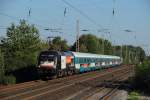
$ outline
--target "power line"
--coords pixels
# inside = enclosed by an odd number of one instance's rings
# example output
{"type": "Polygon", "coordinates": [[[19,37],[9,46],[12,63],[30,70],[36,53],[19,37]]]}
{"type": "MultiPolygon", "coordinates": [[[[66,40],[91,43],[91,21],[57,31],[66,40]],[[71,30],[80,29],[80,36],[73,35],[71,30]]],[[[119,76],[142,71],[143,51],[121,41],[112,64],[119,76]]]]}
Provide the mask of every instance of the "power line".
{"type": "MultiPolygon", "coordinates": [[[[22,20],[21,19],[17,17],[9,15],[5,13],[0,12],[0,15],[11,18],[12,19],[18,21],[22,20]]],[[[44,26],[43,25],[31,23],[31,24],[35,24],[33,25],[46,29],[44,28],[49,28],[44,26]]]]}
{"type": "Polygon", "coordinates": [[[5,13],[0,12],[0,15],[8,17],[15,20],[19,21],[21,20],[17,17],[11,16],[5,13]]]}
{"type": "Polygon", "coordinates": [[[94,20],[91,18],[86,14],[74,6],[70,3],[65,0],[62,0],[63,2],[75,10],[83,16],[88,20],[97,26],[102,28],[103,30],[103,27],[94,20]]]}
{"type": "MultiPolygon", "coordinates": [[[[5,13],[0,12],[0,15],[5,16],[17,21],[20,21],[20,18],[13,16],[9,15],[5,13]]],[[[42,25],[38,24],[34,24],[34,25],[39,27],[43,29],[49,29],[49,27],[46,27],[42,25]]],[[[7,29],[9,27],[4,26],[0,26],[0,29],[7,29]]],[[[74,35],[72,34],[67,34],[72,37],[74,35]]],[[[61,31],[60,34],[62,33],[61,31]]]]}
{"type": "Polygon", "coordinates": [[[4,30],[8,28],[4,27],[6,28],[3,27],[0,27],[0,29],[4,29],[4,30]]]}

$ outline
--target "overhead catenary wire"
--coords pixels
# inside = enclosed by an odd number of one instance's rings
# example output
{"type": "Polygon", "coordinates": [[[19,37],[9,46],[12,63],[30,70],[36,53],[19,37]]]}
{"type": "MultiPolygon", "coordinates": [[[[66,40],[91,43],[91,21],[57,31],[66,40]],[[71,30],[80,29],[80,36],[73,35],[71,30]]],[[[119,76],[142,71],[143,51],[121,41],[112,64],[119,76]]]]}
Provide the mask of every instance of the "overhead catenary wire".
{"type": "Polygon", "coordinates": [[[103,29],[103,27],[90,17],[85,13],[70,3],[65,0],[60,0],[62,1],[73,9],[79,13],[92,23],[98,27],[101,27],[99,28],[103,29]]]}
{"type": "MultiPolygon", "coordinates": [[[[17,21],[24,20],[18,17],[12,16],[8,14],[0,12],[0,15],[11,18],[12,19],[17,21]]],[[[45,28],[49,28],[42,25],[33,23],[30,24],[32,24],[39,27],[44,29],[45,28]]]]}
{"type": "MultiPolygon", "coordinates": [[[[90,17],[85,13],[70,3],[65,0],[62,0],[62,1],[76,11],[84,17],[89,21],[99,28],[100,30],[100,28],[103,29],[105,29],[103,27],[90,17]]],[[[79,41],[79,40],[78,39],[78,41],[79,41]]],[[[78,51],[79,51],[79,50],[78,49],[78,51]]]]}
{"type": "MultiPolygon", "coordinates": [[[[44,29],[49,27],[44,26],[40,24],[37,24],[31,21],[29,22],[29,16],[31,19],[32,9],[29,5],[29,7],[27,7],[27,17],[25,19],[23,18],[16,17],[2,12],[0,12],[0,15],[5,16],[17,21],[23,20],[27,20],[26,21],[38,27],[44,29]]],[[[32,2],[32,0],[30,0],[26,3],[28,4],[32,2]]],[[[38,22],[37,20],[36,22],[38,22]]],[[[33,17],[33,16],[32,15],[32,17],[33,17]]],[[[35,21],[35,18],[34,19],[35,21]]]]}
{"type": "Polygon", "coordinates": [[[8,17],[15,20],[19,21],[21,20],[17,17],[12,16],[8,14],[1,12],[0,11],[0,15],[7,17],[8,17]]]}
{"type": "MultiPolygon", "coordinates": [[[[40,28],[42,28],[42,30],[48,28],[50,28],[39,24],[31,23],[32,24],[40,28]]],[[[16,20],[16,21],[20,21],[20,19],[16,17],[9,15],[8,15],[10,18],[16,20]],[[14,19],[14,18],[15,18],[16,19],[14,19]]],[[[0,27],[0,29],[7,29],[9,27],[0,27]]],[[[71,37],[75,36],[72,34],[71,34],[67,34],[71,37]]],[[[62,33],[60,32],[54,32],[60,34],[62,33]]]]}
{"type": "Polygon", "coordinates": [[[0,26],[0,29],[7,29],[7,27],[5,26],[0,26]]]}

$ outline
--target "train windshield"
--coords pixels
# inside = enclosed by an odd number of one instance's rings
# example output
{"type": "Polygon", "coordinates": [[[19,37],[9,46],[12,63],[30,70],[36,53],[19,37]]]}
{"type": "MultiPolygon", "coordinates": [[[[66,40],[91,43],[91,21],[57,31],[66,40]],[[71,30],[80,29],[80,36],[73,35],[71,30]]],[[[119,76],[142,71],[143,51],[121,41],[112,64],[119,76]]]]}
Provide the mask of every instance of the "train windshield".
{"type": "Polygon", "coordinates": [[[54,61],[55,57],[55,54],[48,52],[42,52],[39,57],[39,60],[42,61],[54,61]]]}
{"type": "Polygon", "coordinates": [[[44,68],[52,68],[56,67],[57,63],[57,57],[56,53],[51,52],[47,51],[43,52],[41,52],[39,56],[39,62],[38,60],[39,67],[44,68]]]}
{"type": "Polygon", "coordinates": [[[54,55],[47,55],[44,54],[40,55],[40,61],[54,61],[54,55]]]}

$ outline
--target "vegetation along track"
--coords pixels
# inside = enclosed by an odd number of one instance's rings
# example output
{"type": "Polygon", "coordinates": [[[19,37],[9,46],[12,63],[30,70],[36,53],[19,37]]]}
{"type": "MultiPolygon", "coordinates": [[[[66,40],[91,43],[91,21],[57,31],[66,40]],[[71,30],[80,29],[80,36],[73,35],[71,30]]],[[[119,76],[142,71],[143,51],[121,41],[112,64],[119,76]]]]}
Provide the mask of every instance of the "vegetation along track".
{"type": "MultiPolygon", "coordinates": [[[[15,99],[51,99],[59,99],[66,98],[66,99],[74,94],[78,93],[79,94],[82,92],[86,91],[91,89],[91,87],[95,87],[93,86],[101,81],[103,81],[110,77],[117,75],[117,73],[122,73],[126,70],[130,68],[124,65],[121,67],[119,67],[113,68],[108,71],[109,70],[104,70],[100,72],[99,71],[86,73],[72,76],[47,81],[48,82],[42,82],[38,84],[38,82],[37,81],[36,85],[32,85],[32,87],[28,87],[27,85],[23,88],[17,89],[13,91],[13,89],[16,86],[12,87],[12,90],[12,91],[8,91],[4,89],[1,91],[0,89],[0,98],[4,99],[2,100],[15,99]]],[[[11,88],[9,89],[10,90],[11,90],[11,88]]]]}

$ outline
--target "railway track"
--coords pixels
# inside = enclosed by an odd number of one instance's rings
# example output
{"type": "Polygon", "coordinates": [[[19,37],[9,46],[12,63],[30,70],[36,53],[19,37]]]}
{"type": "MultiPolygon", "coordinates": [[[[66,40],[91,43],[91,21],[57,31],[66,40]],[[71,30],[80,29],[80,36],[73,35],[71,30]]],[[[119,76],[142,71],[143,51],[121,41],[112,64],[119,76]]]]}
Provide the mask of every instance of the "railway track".
{"type": "MultiPolygon", "coordinates": [[[[63,78],[59,78],[57,79],[44,81],[40,80],[31,81],[17,84],[13,85],[5,86],[2,87],[1,85],[0,92],[1,92],[9,90],[11,90],[23,88],[33,86],[37,83],[39,86],[40,84],[38,83],[46,83],[47,81],[53,83],[57,83],[63,80],[64,80],[64,81],[73,79],[81,76],[85,76],[89,74],[89,73],[94,74],[96,73],[94,72],[90,72],[88,73],[80,74],[72,76],[68,76],[63,78]]],[[[105,71],[105,70],[106,69],[102,70],[105,71]]],[[[98,71],[97,71],[98,73],[100,72],[98,71]]]]}
{"type": "MultiPolygon", "coordinates": [[[[119,75],[110,81],[108,81],[105,83],[102,84],[104,85],[101,85],[99,89],[93,93],[93,96],[92,94],[87,96],[85,96],[87,97],[83,99],[82,97],[82,100],[112,100],[112,99],[113,97],[117,95],[118,89],[119,91],[122,86],[124,87],[124,81],[128,79],[129,76],[130,78],[133,74],[131,70],[129,71],[127,71],[121,74],[120,73],[120,77],[119,75]]],[[[117,100],[115,99],[113,99],[113,100],[117,100]]]]}
{"type": "Polygon", "coordinates": [[[109,84],[104,84],[107,86],[103,86],[100,88],[103,88],[99,91],[94,93],[96,94],[93,95],[88,97],[89,98],[83,99],[86,100],[92,100],[90,99],[99,100],[111,100],[111,98],[113,98],[116,94],[116,93],[119,89],[124,83],[123,84],[124,80],[125,80],[131,75],[123,75],[123,73],[121,77],[117,77],[119,78],[110,82],[107,83],[109,84]]]}
{"type": "Polygon", "coordinates": [[[9,100],[9,99],[13,100],[20,99],[28,100],[33,99],[46,99],[50,100],[50,99],[54,100],[61,99],[72,99],[77,96],[80,97],[79,95],[83,93],[85,93],[92,90],[95,91],[95,90],[99,91],[101,91],[94,86],[98,85],[101,82],[105,81],[106,78],[114,77],[115,75],[119,75],[119,73],[123,73],[124,71],[129,69],[129,67],[125,66],[113,68],[109,70],[104,70],[100,72],[99,71],[86,73],[72,76],[56,79],[47,81],[35,82],[26,84],[18,85],[11,87],[4,88],[1,90],[0,91],[0,98],[4,100],[9,100]]]}
{"type": "Polygon", "coordinates": [[[113,93],[115,93],[119,87],[120,85],[117,83],[117,84],[116,86],[116,82],[120,82],[121,82],[126,79],[127,79],[128,75],[125,75],[129,73],[129,71],[126,71],[122,73],[117,75],[116,76],[112,78],[113,77],[109,77],[106,82],[98,83],[100,84],[95,84],[95,87],[94,85],[89,89],[85,91],[82,91],[81,93],[81,91],[77,93],[77,95],[72,96],[66,99],[67,100],[95,100],[95,98],[91,98],[93,99],[89,98],[97,93],[104,92],[104,90],[108,90],[107,91],[104,95],[105,96],[96,96],[100,98],[97,98],[97,100],[110,100],[106,98],[110,97],[113,93]]]}
{"type": "MultiPolygon", "coordinates": [[[[121,84],[117,84],[117,85],[113,87],[108,89],[108,90],[105,94],[104,96],[100,97],[100,99],[98,100],[110,100],[114,95],[115,97],[115,94],[118,90],[123,84],[124,83],[119,83],[121,84]]],[[[124,76],[123,75],[123,79],[119,79],[118,81],[123,81],[127,78],[124,76]]]]}

